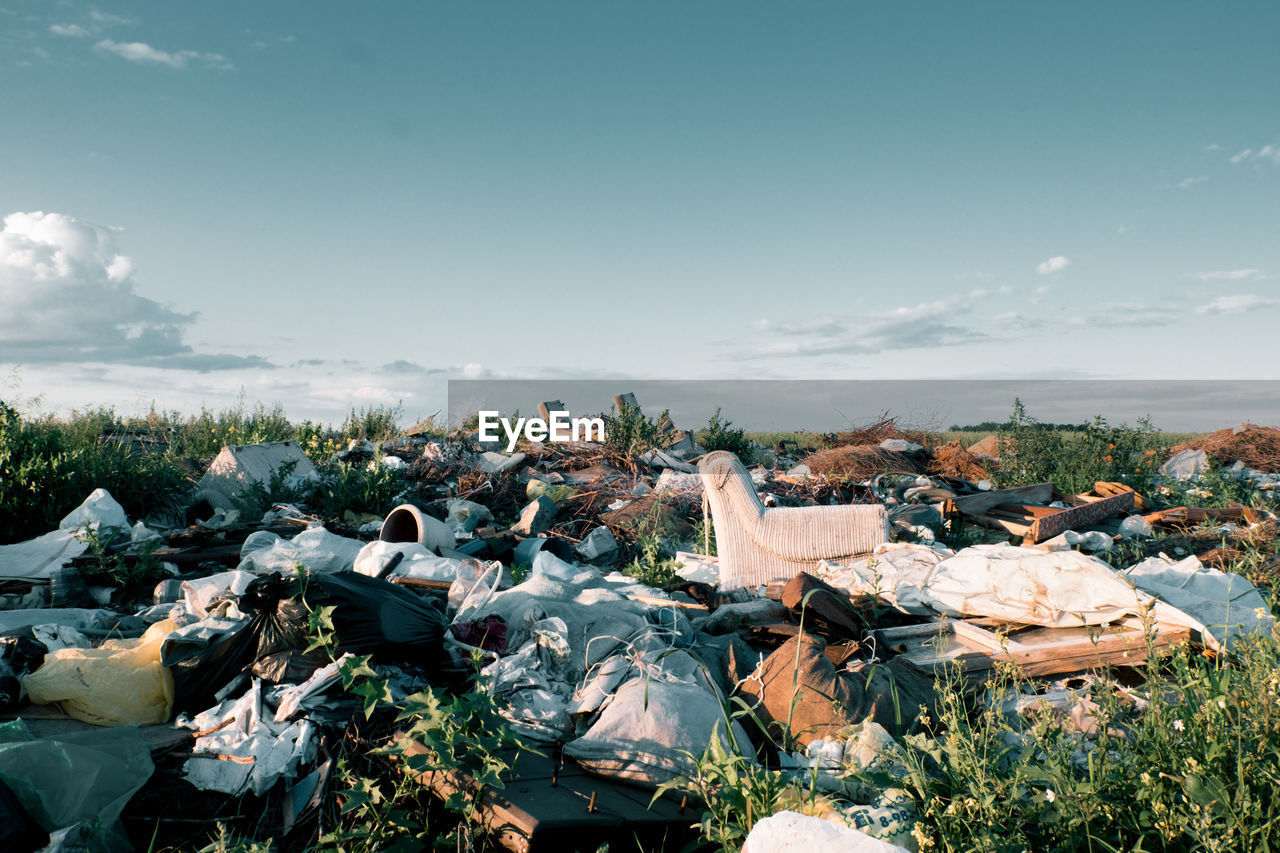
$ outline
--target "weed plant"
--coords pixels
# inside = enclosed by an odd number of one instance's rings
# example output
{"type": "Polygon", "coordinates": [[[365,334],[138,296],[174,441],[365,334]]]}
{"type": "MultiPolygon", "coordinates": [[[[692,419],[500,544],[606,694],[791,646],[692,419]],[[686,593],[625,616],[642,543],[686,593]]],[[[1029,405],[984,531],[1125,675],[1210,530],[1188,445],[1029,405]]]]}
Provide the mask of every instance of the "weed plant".
{"type": "Polygon", "coordinates": [[[747,438],[744,429],[732,427],[732,422],[721,417],[721,410],[718,406],[705,428],[696,432],[695,437],[698,444],[708,451],[723,450],[731,452],[738,456],[745,466],[754,463],[754,449],[751,441],[747,438]]]}
{"type": "Polygon", "coordinates": [[[1000,489],[1050,481],[1065,495],[1089,491],[1097,481],[1122,482],[1142,493],[1152,493],[1157,469],[1167,456],[1168,439],[1145,418],[1139,420],[1137,427],[1111,426],[1101,416],[1073,431],[1047,428],[1028,415],[1020,400],[1015,399],[1010,418],[997,432],[1000,461],[994,476],[995,483],[1000,489]]]}

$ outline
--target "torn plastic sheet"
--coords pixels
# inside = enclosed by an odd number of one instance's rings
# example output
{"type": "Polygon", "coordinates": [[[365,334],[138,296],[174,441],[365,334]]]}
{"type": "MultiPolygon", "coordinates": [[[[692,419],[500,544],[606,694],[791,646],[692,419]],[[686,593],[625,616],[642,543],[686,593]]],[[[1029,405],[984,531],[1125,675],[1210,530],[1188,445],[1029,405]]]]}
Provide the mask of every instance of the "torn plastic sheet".
{"type": "Polygon", "coordinates": [[[332,534],[320,525],[310,527],[289,541],[269,531],[257,531],[246,539],[241,551],[241,562],[237,569],[243,571],[268,572],[276,571],[290,575],[295,564],[300,563],[313,573],[331,573],[350,569],[363,545],[361,541],[332,534]]]}
{"type": "Polygon", "coordinates": [[[238,796],[250,791],[259,796],[270,790],[280,779],[296,777],[301,767],[317,755],[318,728],[310,719],[278,723],[271,719],[271,709],[264,707],[261,682],[255,678],[249,690],[238,699],[228,700],[191,718],[181,717],[175,723],[198,732],[191,757],[184,764],[185,778],[197,788],[238,796]]]}
{"type": "Polygon", "coordinates": [[[276,694],[277,708],[273,719],[275,723],[285,722],[302,710],[311,710],[317,703],[310,701],[340,681],[341,675],[341,668],[352,655],[348,653],[343,655],[337,660],[317,670],[304,682],[298,685],[288,685],[276,694]]]}
{"type": "MultiPolygon", "coordinates": [[[[818,573],[826,582],[857,594],[889,594],[899,607],[914,614],[989,617],[1012,623],[1057,627],[1105,624],[1145,613],[1153,598],[1135,589],[1132,583],[1102,561],[1075,551],[1048,552],[1008,545],[976,545],[940,560],[916,545],[902,558],[899,551],[878,549],[871,559],[849,567],[828,565],[818,573]]],[[[1183,625],[1186,619],[1173,619],[1183,625]]]]}
{"type": "Polygon", "coordinates": [[[379,577],[389,580],[396,577],[406,577],[443,581],[454,581],[458,575],[459,566],[463,561],[437,555],[418,542],[396,542],[376,540],[365,544],[355,557],[353,565],[355,572],[372,577],[379,577]]]}
{"type": "Polygon", "coordinates": [[[90,823],[97,826],[88,849],[94,851],[129,851],[133,848],[116,822],[128,801],[155,771],[146,739],[135,726],[65,732],[52,737],[33,738],[21,719],[0,725],[0,778],[11,788],[29,815],[45,830],[52,833],[61,828],[90,823]]]}
{"type": "Polygon", "coordinates": [[[79,537],[87,527],[93,525],[103,533],[129,531],[129,526],[125,512],[106,490],[100,488],[94,490],[82,504],[62,519],[58,529],[24,542],[0,546],[0,579],[12,579],[41,580],[50,578],[55,572],[88,549],[88,544],[79,537]]]}
{"type": "Polygon", "coordinates": [[[110,615],[109,611],[98,609],[68,608],[38,608],[21,610],[0,611],[0,634],[6,634],[37,626],[65,626],[79,631],[94,625],[110,615]]]}
{"type": "Polygon", "coordinates": [[[1265,599],[1247,578],[1202,565],[1196,557],[1190,556],[1177,562],[1162,554],[1147,559],[1126,570],[1124,575],[1139,588],[1180,610],[1194,620],[1193,626],[1202,632],[1204,643],[1212,649],[1222,644],[1229,650],[1246,635],[1270,635],[1276,623],[1265,599]]]}
{"type": "Polygon", "coordinates": [[[182,581],[181,587],[187,610],[202,620],[206,617],[214,601],[219,597],[237,597],[245,592],[249,583],[258,576],[251,572],[238,570],[211,575],[206,577],[182,581]]]}
{"type": "Polygon", "coordinates": [[[48,655],[40,668],[23,679],[23,684],[33,704],[58,704],[70,717],[99,726],[118,726],[128,724],[150,725],[165,722],[171,713],[174,699],[173,675],[160,662],[161,643],[174,626],[172,622],[161,622],[149,627],[141,638],[130,640],[108,640],[98,648],[65,648],[48,655]]]}

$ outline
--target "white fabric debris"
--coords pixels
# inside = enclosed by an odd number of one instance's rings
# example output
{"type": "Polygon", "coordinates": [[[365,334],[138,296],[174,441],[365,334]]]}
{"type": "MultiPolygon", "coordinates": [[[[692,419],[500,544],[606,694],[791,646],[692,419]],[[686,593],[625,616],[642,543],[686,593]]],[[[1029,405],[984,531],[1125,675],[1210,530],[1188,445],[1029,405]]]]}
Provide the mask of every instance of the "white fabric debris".
{"type": "Polygon", "coordinates": [[[1210,465],[1206,452],[1202,450],[1192,450],[1188,449],[1176,454],[1159,467],[1158,472],[1160,476],[1175,480],[1182,481],[1192,480],[1202,472],[1209,470],[1210,465]]]}
{"type": "Polygon", "coordinates": [[[249,791],[261,796],[282,779],[296,777],[302,765],[314,759],[317,751],[318,730],[308,718],[293,722],[276,722],[268,718],[262,697],[261,681],[254,679],[249,690],[240,698],[226,701],[189,719],[181,716],[175,723],[205,734],[196,739],[191,757],[184,763],[185,779],[198,788],[238,796],[249,791]]]}
{"type": "Polygon", "coordinates": [[[274,723],[281,723],[293,717],[301,710],[310,709],[315,703],[309,701],[340,681],[341,677],[340,669],[352,655],[348,652],[328,665],[317,670],[302,684],[285,686],[274,696],[278,704],[274,717],[274,723]]]}
{"type": "Polygon", "coordinates": [[[237,570],[217,574],[206,577],[183,581],[181,586],[187,611],[201,619],[208,615],[209,609],[214,600],[219,597],[235,597],[243,594],[256,575],[250,572],[237,570]]]}
{"type": "Polygon", "coordinates": [[[1195,620],[1194,626],[1203,632],[1206,645],[1215,648],[1220,645],[1230,649],[1246,634],[1270,634],[1276,622],[1264,598],[1246,577],[1204,566],[1194,555],[1176,562],[1162,554],[1147,559],[1126,570],[1125,576],[1142,590],[1175,607],[1195,620]]]}
{"type": "Polygon", "coordinates": [[[782,811],[756,822],[742,847],[742,853],[911,853],[907,848],[877,839],[855,829],[792,811],[782,811]]]}
{"type": "Polygon", "coordinates": [[[683,551],[678,551],[675,556],[675,562],[680,566],[676,570],[677,574],[686,580],[714,585],[718,585],[720,576],[720,569],[717,557],[683,551]]]}
{"type": "Polygon", "coordinates": [[[375,577],[380,576],[388,580],[401,576],[442,581],[452,581],[456,579],[462,561],[447,557],[438,556],[423,545],[415,542],[393,542],[379,540],[366,543],[359,551],[354,560],[353,567],[356,572],[375,577]],[[397,564],[384,574],[383,572],[397,554],[403,555],[397,564]]]}

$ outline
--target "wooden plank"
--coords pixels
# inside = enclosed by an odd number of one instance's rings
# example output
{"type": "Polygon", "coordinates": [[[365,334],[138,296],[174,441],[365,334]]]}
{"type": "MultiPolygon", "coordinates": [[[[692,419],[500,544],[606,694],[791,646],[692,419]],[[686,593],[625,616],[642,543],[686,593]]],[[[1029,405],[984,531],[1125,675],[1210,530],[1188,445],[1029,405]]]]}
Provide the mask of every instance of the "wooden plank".
{"type": "Polygon", "coordinates": [[[956,636],[968,641],[998,652],[1015,651],[1023,651],[1027,648],[1007,635],[1003,636],[963,620],[955,620],[950,623],[951,630],[956,636]]]}
{"type": "Polygon", "coordinates": [[[1135,498],[1134,508],[1139,511],[1143,511],[1149,509],[1149,505],[1147,501],[1131,487],[1122,483],[1114,482],[1099,481],[1095,482],[1093,491],[1097,494],[1104,496],[1112,496],[1126,491],[1130,491],[1134,492],[1135,498]]]}
{"type": "Polygon", "coordinates": [[[391,579],[392,583],[410,588],[440,591],[448,591],[452,585],[452,581],[410,577],[406,576],[400,576],[391,579]]]}
{"type": "Polygon", "coordinates": [[[1122,513],[1132,509],[1134,505],[1134,493],[1129,491],[1083,505],[1060,511],[1050,516],[1039,518],[1034,522],[1024,538],[1031,543],[1039,542],[1053,537],[1065,531],[1087,526],[1110,516],[1122,513]]]}
{"type": "Polygon", "coordinates": [[[1169,526],[1191,526],[1208,521],[1219,521],[1252,524],[1261,520],[1261,516],[1256,510],[1242,506],[1215,508],[1176,507],[1151,513],[1144,516],[1147,521],[1153,524],[1169,526]]]}

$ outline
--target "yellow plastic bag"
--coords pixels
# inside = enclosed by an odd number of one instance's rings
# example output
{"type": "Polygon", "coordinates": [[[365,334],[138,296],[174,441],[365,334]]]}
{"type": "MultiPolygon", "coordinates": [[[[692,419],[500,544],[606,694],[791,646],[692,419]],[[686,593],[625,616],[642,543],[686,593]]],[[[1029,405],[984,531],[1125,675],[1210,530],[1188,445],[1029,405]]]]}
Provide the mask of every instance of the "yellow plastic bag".
{"type": "Polygon", "coordinates": [[[141,638],[130,640],[111,640],[94,649],[61,649],[47,656],[43,665],[24,679],[23,684],[31,701],[36,704],[57,704],[71,717],[94,725],[115,726],[130,724],[148,725],[166,722],[171,712],[174,699],[173,677],[169,670],[160,664],[160,647],[165,636],[178,627],[172,620],[165,620],[150,627],[141,638]]]}

